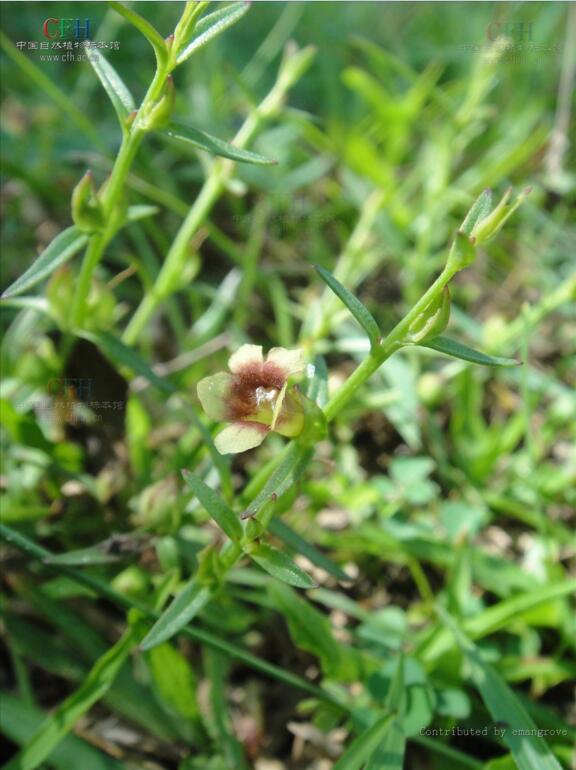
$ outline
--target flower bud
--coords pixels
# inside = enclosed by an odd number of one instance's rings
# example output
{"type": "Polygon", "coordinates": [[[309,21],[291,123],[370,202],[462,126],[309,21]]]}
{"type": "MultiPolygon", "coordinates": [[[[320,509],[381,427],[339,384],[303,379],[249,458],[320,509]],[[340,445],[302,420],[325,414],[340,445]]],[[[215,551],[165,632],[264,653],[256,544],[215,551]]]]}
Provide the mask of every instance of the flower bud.
{"type": "Polygon", "coordinates": [[[101,229],[104,223],[104,218],[100,202],[98,200],[92,172],[88,170],[77,184],[72,194],[71,202],[72,218],[76,226],[81,230],[89,233],[101,229]]]}
{"type": "Polygon", "coordinates": [[[57,269],[53,274],[47,284],[46,293],[48,304],[50,314],[62,330],[67,330],[69,327],[69,311],[72,306],[75,290],[75,282],[72,270],[69,265],[64,265],[57,269]]]}
{"type": "Polygon", "coordinates": [[[436,337],[442,333],[448,324],[450,313],[450,295],[448,286],[445,286],[442,292],[436,296],[412,322],[409,327],[407,338],[406,342],[417,344],[436,337]]]}
{"type": "Polygon", "coordinates": [[[462,231],[457,231],[456,235],[449,254],[446,269],[452,274],[456,273],[472,264],[476,257],[476,252],[475,243],[467,234],[462,231]]]}
{"type": "Polygon", "coordinates": [[[516,199],[513,204],[508,204],[512,193],[512,188],[508,188],[505,193],[500,202],[492,212],[487,216],[479,221],[472,230],[471,237],[477,244],[481,244],[491,239],[502,227],[508,219],[521,204],[532,189],[527,187],[516,199]]]}
{"type": "Polygon", "coordinates": [[[170,122],[173,113],[175,101],[175,89],[173,79],[170,74],[166,80],[164,92],[155,104],[153,104],[147,114],[140,122],[140,127],[144,130],[160,130],[166,127],[170,122]]]}
{"type": "Polygon", "coordinates": [[[180,519],[180,508],[178,502],[178,488],[174,477],[170,476],[148,486],[141,492],[135,505],[136,512],[133,518],[133,524],[155,532],[170,533],[177,527],[180,519]]]}

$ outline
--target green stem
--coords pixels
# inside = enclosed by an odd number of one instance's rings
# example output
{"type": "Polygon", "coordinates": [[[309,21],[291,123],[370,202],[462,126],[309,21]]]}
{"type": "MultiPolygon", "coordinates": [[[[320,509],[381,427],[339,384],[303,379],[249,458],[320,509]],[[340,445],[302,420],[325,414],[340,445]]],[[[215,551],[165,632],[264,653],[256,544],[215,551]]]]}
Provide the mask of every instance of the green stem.
{"type": "Polygon", "coordinates": [[[100,261],[108,244],[114,236],[122,220],[121,197],[133,162],[146,131],[142,126],[142,120],[161,96],[170,72],[168,64],[157,70],[137,113],[129,129],[123,128],[123,139],[110,175],[102,191],[102,204],[106,223],[102,231],[93,234],[90,238],[82,263],[78,285],[71,313],[72,327],[82,328],[86,319],[87,304],[93,273],[100,261]]]}
{"type": "MultiPolygon", "coordinates": [[[[183,222],[170,248],[152,291],[146,294],[123,334],[123,341],[129,345],[133,345],[140,335],[153,314],[161,302],[178,288],[186,263],[190,239],[206,219],[216,201],[222,192],[227,181],[231,178],[235,165],[234,161],[217,159],[213,164],[198,197],[183,222]]],[[[281,105],[290,84],[280,77],[260,105],[250,113],[233,140],[233,144],[240,149],[245,147],[253,138],[262,122],[277,112],[281,105]]]]}
{"type": "Polygon", "coordinates": [[[359,387],[401,346],[401,342],[413,321],[440,292],[453,276],[453,272],[445,269],[442,273],[402,320],[397,324],[379,346],[373,348],[368,356],[356,369],[337,392],[331,397],[324,410],[327,421],[333,420],[350,400],[359,387]]]}

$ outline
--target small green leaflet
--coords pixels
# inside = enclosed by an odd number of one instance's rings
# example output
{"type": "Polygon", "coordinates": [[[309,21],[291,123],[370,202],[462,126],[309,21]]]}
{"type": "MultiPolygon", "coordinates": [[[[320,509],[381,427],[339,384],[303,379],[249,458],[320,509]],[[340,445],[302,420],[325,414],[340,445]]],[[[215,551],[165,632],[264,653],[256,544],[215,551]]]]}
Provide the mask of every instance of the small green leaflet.
{"type": "Polygon", "coordinates": [[[352,294],[330,273],[322,267],[315,265],[316,270],[322,279],[350,311],[366,332],[373,347],[377,345],[381,339],[381,332],[374,318],[364,305],[352,294]]]}
{"type": "Polygon", "coordinates": [[[317,586],[311,577],[293,562],[291,558],[284,553],[262,542],[255,550],[249,552],[249,556],[267,572],[283,582],[295,587],[302,588],[312,588],[317,586]]]}
{"type": "Polygon", "coordinates": [[[178,55],[176,62],[179,66],[194,53],[198,50],[238,21],[249,9],[249,3],[245,2],[235,2],[230,5],[216,11],[200,19],[196,24],[193,30],[193,36],[190,42],[185,45],[183,49],[178,55]]]}
{"type": "Polygon", "coordinates": [[[91,52],[88,58],[110,99],[122,126],[129,114],[135,110],[135,104],[132,95],[118,74],[109,62],[95,49],[90,49],[91,52]]]}
{"type": "Polygon", "coordinates": [[[182,475],[185,481],[200,502],[209,514],[229,538],[237,542],[243,537],[243,529],[238,515],[226,505],[215,491],[205,484],[203,480],[194,474],[187,470],[182,470],[182,475]]]}
{"type": "Polygon", "coordinates": [[[22,293],[47,277],[55,270],[74,256],[88,242],[88,236],[84,234],[75,226],[71,226],[57,235],[26,271],[3,293],[2,298],[12,297],[22,293]]]}
{"type": "Polygon", "coordinates": [[[418,344],[458,359],[481,365],[496,367],[507,367],[518,366],[519,362],[513,359],[488,355],[468,347],[452,339],[443,336],[439,336],[429,340],[418,344]]]}
{"type": "Polygon", "coordinates": [[[479,196],[471,207],[460,228],[463,233],[469,236],[471,233],[475,225],[487,216],[490,212],[492,204],[492,191],[489,189],[485,189],[479,196]]]}
{"type": "Polygon", "coordinates": [[[236,161],[260,165],[275,165],[276,161],[255,153],[236,147],[230,143],[220,139],[196,128],[177,122],[172,122],[169,127],[162,132],[170,138],[204,151],[236,161]]]}

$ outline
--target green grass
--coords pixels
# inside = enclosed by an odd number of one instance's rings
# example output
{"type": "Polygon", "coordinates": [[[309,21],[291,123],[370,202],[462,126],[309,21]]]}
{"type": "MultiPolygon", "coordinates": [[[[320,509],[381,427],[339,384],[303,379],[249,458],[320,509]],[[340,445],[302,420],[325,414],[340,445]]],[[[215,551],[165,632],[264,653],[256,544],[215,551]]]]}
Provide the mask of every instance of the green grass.
{"type": "Polygon", "coordinates": [[[92,62],[42,62],[39,50],[18,49],[18,41],[41,40],[43,19],[76,17],[77,4],[8,2],[2,10],[2,184],[5,214],[2,233],[2,567],[2,726],[6,770],[128,770],[146,766],[168,770],[461,770],[554,770],[569,766],[575,734],[569,697],[576,672],[574,611],[575,396],[574,148],[558,154],[557,133],[573,123],[565,87],[575,73],[568,42],[576,16],[567,4],[258,3],[253,5],[87,4],[94,39],[120,41],[92,62]],[[278,427],[287,404],[301,416],[302,431],[289,439],[272,429],[258,448],[223,456],[213,443],[225,422],[208,420],[195,393],[198,382],[221,371],[243,344],[302,349],[309,368],[290,379],[269,422],[278,427]],[[494,45],[491,23],[530,37],[540,50],[494,45]],[[489,215],[511,186],[521,203],[489,215]]]}

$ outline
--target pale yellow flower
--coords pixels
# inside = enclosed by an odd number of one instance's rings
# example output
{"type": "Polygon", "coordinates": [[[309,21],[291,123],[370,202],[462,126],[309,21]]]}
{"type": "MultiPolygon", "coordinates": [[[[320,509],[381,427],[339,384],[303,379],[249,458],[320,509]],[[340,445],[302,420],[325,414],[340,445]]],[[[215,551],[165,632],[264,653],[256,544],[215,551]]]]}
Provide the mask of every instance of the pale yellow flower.
{"type": "Polygon", "coordinates": [[[304,425],[304,409],[301,395],[297,389],[288,387],[288,378],[303,371],[305,364],[302,349],[288,350],[280,347],[271,349],[264,361],[262,346],[246,344],[231,356],[228,363],[230,372],[221,372],[201,380],[197,386],[197,393],[204,410],[211,419],[230,423],[215,439],[216,447],[221,454],[242,452],[260,445],[268,433],[274,431],[289,438],[299,435],[304,425]]]}

